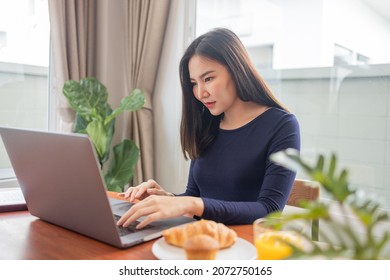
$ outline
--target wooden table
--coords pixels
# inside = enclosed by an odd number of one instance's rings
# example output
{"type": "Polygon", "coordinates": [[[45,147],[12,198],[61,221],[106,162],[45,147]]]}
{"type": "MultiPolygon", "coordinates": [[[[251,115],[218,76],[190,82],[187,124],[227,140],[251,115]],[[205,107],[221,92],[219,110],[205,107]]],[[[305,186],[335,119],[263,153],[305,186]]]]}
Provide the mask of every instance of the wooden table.
{"type": "MultiPolygon", "coordinates": [[[[21,259],[49,260],[54,259],[68,260],[89,259],[122,259],[154,260],[156,259],[152,252],[152,246],[155,240],[150,241],[127,249],[119,249],[101,242],[49,223],[32,216],[28,211],[18,211],[16,212],[0,213],[0,259],[6,259],[10,260],[21,259]]],[[[252,225],[241,225],[239,226],[229,226],[237,232],[238,236],[251,242],[253,241],[252,225]]],[[[109,194],[112,198],[116,194],[109,194]]]]}

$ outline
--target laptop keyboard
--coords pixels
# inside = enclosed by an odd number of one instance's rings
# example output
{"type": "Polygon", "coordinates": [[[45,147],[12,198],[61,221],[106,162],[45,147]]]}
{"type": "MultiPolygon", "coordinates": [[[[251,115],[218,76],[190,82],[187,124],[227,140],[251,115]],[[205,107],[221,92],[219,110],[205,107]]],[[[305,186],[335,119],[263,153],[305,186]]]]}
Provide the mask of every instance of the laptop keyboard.
{"type": "MultiPolygon", "coordinates": [[[[148,225],[141,229],[136,229],[136,226],[140,223],[137,221],[135,221],[127,227],[119,226],[117,226],[119,233],[120,236],[128,235],[129,234],[140,231],[145,229],[152,228],[154,227],[150,225],[148,225]]],[[[114,218],[116,222],[122,217],[118,215],[114,215],[114,218]]]]}

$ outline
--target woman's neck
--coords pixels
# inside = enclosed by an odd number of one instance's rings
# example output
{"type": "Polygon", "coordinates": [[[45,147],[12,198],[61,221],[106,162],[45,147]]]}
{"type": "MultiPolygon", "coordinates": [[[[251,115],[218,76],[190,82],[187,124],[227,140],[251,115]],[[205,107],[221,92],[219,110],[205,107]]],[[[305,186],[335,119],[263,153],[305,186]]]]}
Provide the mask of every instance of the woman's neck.
{"type": "Polygon", "coordinates": [[[233,111],[225,112],[223,118],[221,119],[220,126],[221,129],[230,130],[239,128],[243,126],[251,121],[269,109],[270,107],[252,102],[242,102],[241,106],[240,106],[233,111]]]}

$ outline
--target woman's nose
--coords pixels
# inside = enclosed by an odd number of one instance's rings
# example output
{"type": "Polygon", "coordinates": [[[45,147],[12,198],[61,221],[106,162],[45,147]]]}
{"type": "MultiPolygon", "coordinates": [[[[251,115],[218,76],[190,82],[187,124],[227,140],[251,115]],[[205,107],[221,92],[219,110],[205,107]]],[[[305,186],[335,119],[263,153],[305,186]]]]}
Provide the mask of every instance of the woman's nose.
{"type": "Polygon", "coordinates": [[[204,86],[200,85],[198,85],[196,89],[196,93],[195,94],[197,98],[197,99],[201,100],[203,98],[207,97],[209,94],[205,88],[204,86]]]}

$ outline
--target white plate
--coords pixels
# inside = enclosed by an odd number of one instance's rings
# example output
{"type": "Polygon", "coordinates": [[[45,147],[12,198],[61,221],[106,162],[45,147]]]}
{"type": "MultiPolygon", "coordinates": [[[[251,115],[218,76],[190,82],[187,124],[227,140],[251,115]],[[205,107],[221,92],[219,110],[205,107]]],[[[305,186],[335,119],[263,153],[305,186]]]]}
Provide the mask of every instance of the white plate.
{"type": "MultiPolygon", "coordinates": [[[[256,249],[253,244],[241,238],[237,238],[236,242],[232,247],[224,249],[219,250],[216,257],[217,260],[238,260],[240,259],[245,260],[256,259],[257,255],[256,249]]],[[[168,244],[163,237],[154,242],[152,247],[152,251],[155,256],[159,259],[164,260],[185,260],[186,258],[184,249],[168,244]]]]}

